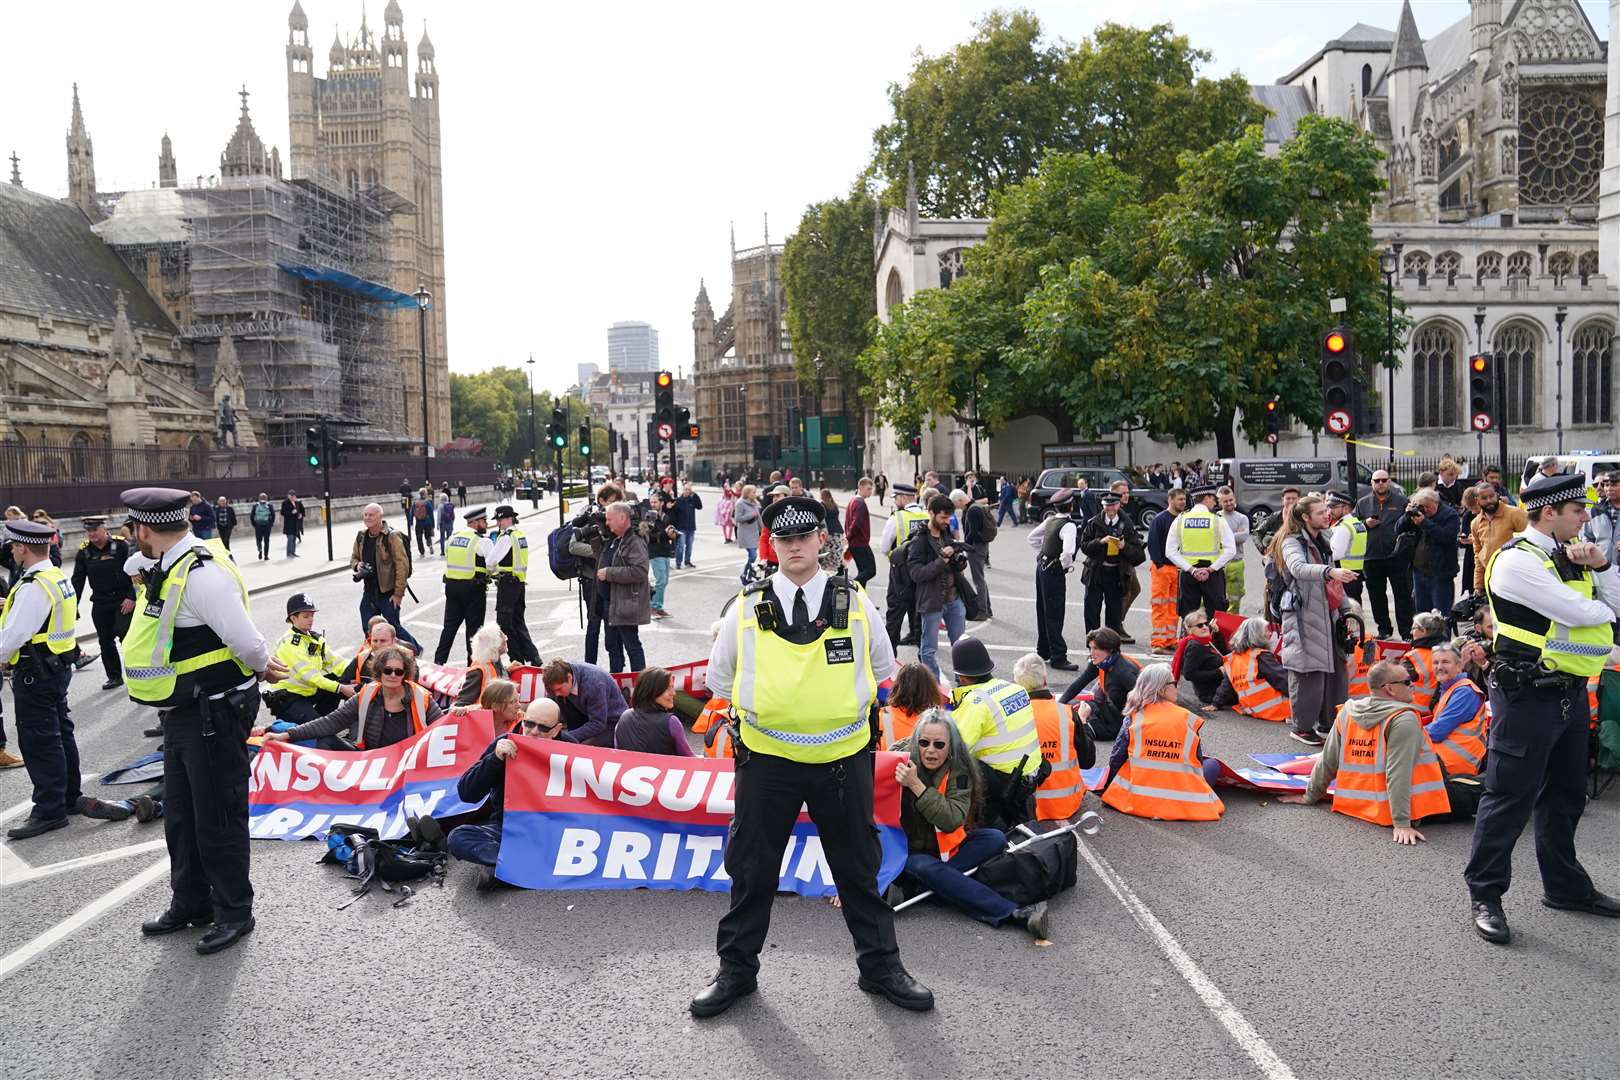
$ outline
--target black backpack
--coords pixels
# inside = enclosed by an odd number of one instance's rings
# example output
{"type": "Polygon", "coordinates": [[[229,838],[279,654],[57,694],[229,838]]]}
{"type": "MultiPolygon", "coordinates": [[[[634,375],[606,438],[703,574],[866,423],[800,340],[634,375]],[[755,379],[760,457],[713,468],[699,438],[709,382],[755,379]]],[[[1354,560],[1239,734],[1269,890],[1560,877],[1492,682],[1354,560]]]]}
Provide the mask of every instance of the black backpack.
{"type": "Polygon", "coordinates": [[[979,882],[988,886],[1017,906],[1022,907],[1054,897],[1060,892],[1073,887],[1077,882],[1078,844],[1073,831],[1066,831],[1054,838],[1040,840],[1020,850],[995,855],[980,865],[975,876],[979,882]]]}

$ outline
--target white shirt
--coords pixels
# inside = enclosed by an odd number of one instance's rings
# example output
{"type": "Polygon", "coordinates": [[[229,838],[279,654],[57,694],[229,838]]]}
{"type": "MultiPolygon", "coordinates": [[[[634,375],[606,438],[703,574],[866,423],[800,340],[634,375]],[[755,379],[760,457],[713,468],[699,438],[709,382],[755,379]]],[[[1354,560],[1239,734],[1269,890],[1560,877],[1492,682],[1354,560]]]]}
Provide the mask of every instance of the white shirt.
{"type": "MultiPolygon", "coordinates": [[[[722,697],[729,697],[736,674],[738,619],[744,601],[740,599],[725,612],[708,661],[706,684],[710,691],[722,697]]],[[[884,626],[884,618],[863,588],[856,591],[868,626],[868,653],[874,679],[880,683],[893,676],[895,667],[893,649],[884,626]]],[[[807,608],[813,618],[820,609],[828,579],[826,572],[818,569],[812,578],[803,585],[807,608]]],[[[798,588],[782,572],[770,576],[771,589],[790,618],[798,588]]]]}
{"type": "Polygon", "coordinates": [[[1239,511],[1219,511],[1220,516],[1225,522],[1233,535],[1236,556],[1240,558],[1250,537],[1250,520],[1248,516],[1239,511]]]}
{"type": "MultiPolygon", "coordinates": [[[[1585,599],[1566,586],[1536,557],[1525,551],[1504,547],[1496,556],[1488,581],[1489,589],[1502,598],[1522,605],[1567,627],[1587,627],[1607,624],[1620,617],[1620,572],[1612,565],[1604,573],[1594,574],[1594,599],[1585,599]]],[[[1515,537],[1527,539],[1550,555],[1560,546],[1552,537],[1531,526],[1515,537]]]]}
{"type": "Polygon", "coordinates": [[[1060,527],[1061,547],[1058,561],[1065,571],[1072,568],[1075,558],[1078,541],[1079,526],[1072,518],[1064,519],[1060,527]]]}
{"type": "MultiPolygon", "coordinates": [[[[216,558],[200,562],[190,571],[175,620],[176,627],[209,626],[235,657],[255,672],[263,671],[271,655],[271,647],[254,625],[243,602],[238,584],[230,571],[219,565],[216,558]]],[[[161,566],[166,570],[171,568],[183,553],[199,543],[188,533],[181,541],[164,553],[161,566]]],[[[141,556],[146,568],[155,565],[153,560],[141,556]]],[[[257,680],[249,678],[239,685],[248,685],[257,680]]],[[[126,565],[126,569],[136,561],[133,556],[126,565]]],[[[144,593],[136,602],[144,603],[144,593]]]]}
{"type": "Polygon", "coordinates": [[[50,614],[51,608],[50,598],[45,588],[33,580],[35,573],[52,565],[47,558],[37,564],[23,575],[11,593],[7,609],[8,616],[5,627],[0,630],[0,663],[16,652],[41,630],[50,614]]]}
{"type": "Polygon", "coordinates": [[[876,550],[886,555],[892,550],[897,534],[899,516],[902,510],[912,510],[913,506],[897,507],[889,516],[880,537],[876,550]]]}
{"type": "Polygon", "coordinates": [[[1336,562],[1348,556],[1351,543],[1351,533],[1349,529],[1340,524],[1336,524],[1331,528],[1329,539],[1332,559],[1336,562]]]}
{"type": "Polygon", "coordinates": [[[494,540],[487,537],[483,538],[478,547],[479,554],[484,558],[487,567],[492,571],[497,568],[513,545],[513,534],[517,531],[515,527],[510,529],[499,532],[494,540]]]}
{"type": "MultiPolygon", "coordinates": [[[[1212,516],[1220,534],[1221,552],[1207,569],[1212,571],[1221,569],[1236,557],[1236,546],[1231,530],[1219,512],[1215,512],[1212,516]]],[[[1190,572],[1194,569],[1190,561],[1181,554],[1179,543],[1179,515],[1172,524],[1166,537],[1166,557],[1182,571],[1190,572]]]]}

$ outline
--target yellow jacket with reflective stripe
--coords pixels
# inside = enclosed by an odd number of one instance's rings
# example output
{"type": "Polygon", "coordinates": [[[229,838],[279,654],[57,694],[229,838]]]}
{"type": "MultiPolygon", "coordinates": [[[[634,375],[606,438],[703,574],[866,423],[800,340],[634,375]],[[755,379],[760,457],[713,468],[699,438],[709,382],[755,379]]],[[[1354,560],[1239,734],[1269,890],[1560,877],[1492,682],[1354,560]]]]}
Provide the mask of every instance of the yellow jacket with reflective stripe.
{"type": "Polygon", "coordinates": [[[237,586],[245,611],[250,606],[245,582],[233,559],[212,559],[211,544],[195,540],[189,550],[177,557],[163,578],[157,597],[150,596],[150,585],[143,585],[121,650],[126,690],[134,702],[155,707],[171,707],[191,700],[193,687],[199,682],[230,684],[253,674],[252,669],[238,660],[208,626],[181,631],[189,640],[176,649],[176,621],[190,574],[202,560],[203,553],[228,572],[237,586]]]}
{"type": "Polygon", "coordinates": [[[487,578],[488,569],[479,553],[480,542],[483,538],[475,529],[461,528],[452,533],[445,550],[445,579],[450,580],[468,580],[487,578]]]}
{"type": "Polygon", "coordinates": [[[1610,623],[1586,627],[1567,627],[1521,605],[1501,599],[1491,587],[1491,578],[1501,553],[1517,547],[1536,555],[1553,578],[1585,599],[1591,599],[1596,591],[1591,569],[1585,569],[1576,580],[1562,580],[1552,557],[1537,545],[1521,536],[1494,553],[1486,572],[1486,590],[1496,624],[1495,642],[1499,659],[1504,651],[1503,641],[1511,642],[1520,647],[1517,651],[1534,650],[1543,667],[1586,678],[1603,671],[1613,645],[1610,623]]]}
{"type": "Polygon", "coordinates": [[[506,531],[510,539],[510,547],[495,570],[499,573],[512,575],[520,582],[526,582],[529,559],[529,544],[526,536],[520,528],[514,527],[506,531]]]}
{"type": "Polygon", "coordinates": [[[1034,709],[1028,692],[1020,686],[1000,679],[992,679],[986,682],[957,687],[952,694],[954,705],[953,717],[965,743],[974,757],[992,768],[1005,773],[1012,773],[1023,760],[1023,775],[1033,774],[1040,768],[1042,756],[1034,709]]]}
{"type": "Polygon", "coordinates": [[[1337,523],[1346,529],[1350,538],[1349,548],[1345,556],[1338,562],[1341,568],[1357,571],[1364,569],[1365,555],[1368,544],[1367,526],[1352,513],[1348,513],[1337,523]]]}
{"type": "Polygon", "coordinates": [[[910,538],[916,528],[926,526],[929,516],[925,509],[920,509],[915,505],[896,511],[894,516],[896,524],[895,538],[890,550],[903,546],[910,538]]]}
{"type": "Polygon", "coordinates": [[[1177,534],[1180,552],[1188,561],[1213,560],[1222,554],[1220,520],[1214,512],[1200,505],[1188,509],[1178,516],[1174,524],[1177,534]]]}
{"type": "Polygon", "coordinates": [[[328,649],[325,641],[316,634],[289,628],[277,644],[274,655],[288,667],[290,675],[276,686],[295,695],[309,697],[322,690],[335,693],[340,689],[338,677],[344,666],[343,662],[328,649]]]}
{"type": "MultiPolygon", "coordinates": [[[[36,570],[19,580],[18,587],[31,580],[44,591],[50,602],[50,611],[45,621],[29,639],[29,644],[33,646],[44,645],[52,654],[63,655],[75,649],[77,616],[76,596],[71,582],[60,568],[45,562],[36,570]]],[[[11,614],[9,594],[5,601],[0,603],[0,627],[8,623],[11,614]]],[[[19,650],[6,659],[7,664],[16,664],[21,656],[19,650]]]]}

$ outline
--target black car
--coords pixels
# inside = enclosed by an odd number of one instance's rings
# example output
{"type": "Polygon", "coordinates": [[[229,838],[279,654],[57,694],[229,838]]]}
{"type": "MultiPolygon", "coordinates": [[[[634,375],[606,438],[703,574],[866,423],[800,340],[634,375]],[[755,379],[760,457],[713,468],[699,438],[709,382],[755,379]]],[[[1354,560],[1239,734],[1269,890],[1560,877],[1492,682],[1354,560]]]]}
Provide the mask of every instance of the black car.
{"type": "Polygon", "coordinates": [[[1031,518],[1038,521],[1044,512],[1046,504],[1058,490],[1077,487],[1079,479],[1083,477],[1091,491],[1101,493],[1120,480],[1130,484],[1130,502],[1127,510],[1131,521],[1144,531],[1149,527],[1154,516],[1167,507],[1167,494],[1155,488],[1140,486],[1133,477],[1117,467],[1069,467],[1043,470],[1030,492],[1029,499],[1031,518]]]}

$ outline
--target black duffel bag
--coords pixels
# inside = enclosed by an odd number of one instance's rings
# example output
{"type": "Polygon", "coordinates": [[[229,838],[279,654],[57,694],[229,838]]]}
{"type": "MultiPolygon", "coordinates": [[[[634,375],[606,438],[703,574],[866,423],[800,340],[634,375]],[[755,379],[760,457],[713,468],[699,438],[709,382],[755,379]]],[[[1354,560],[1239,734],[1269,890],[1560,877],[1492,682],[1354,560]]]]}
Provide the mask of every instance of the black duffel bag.
{"type": "Polygon", "coordinates": [[[1073,887],[1077,880],[1078,848],[1076,837],[1072,831],[1065,831],[1053,838],[1039,840],[1020,850],[998,854],[981,864],[974,876],[977,881],[988,886],[1014,904],[1021,907],[1052,898],[1060,892],[1073,887]]]}

